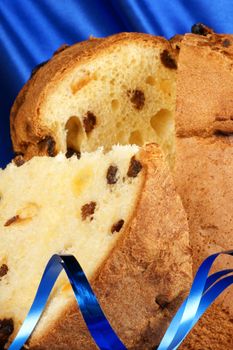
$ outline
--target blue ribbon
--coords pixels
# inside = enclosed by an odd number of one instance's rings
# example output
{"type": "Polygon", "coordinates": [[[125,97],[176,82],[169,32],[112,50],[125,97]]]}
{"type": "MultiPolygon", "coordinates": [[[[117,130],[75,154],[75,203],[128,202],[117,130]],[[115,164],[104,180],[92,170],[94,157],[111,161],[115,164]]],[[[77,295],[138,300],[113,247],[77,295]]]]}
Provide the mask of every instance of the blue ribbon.
{"type": "Polygon", "coordinates": [[[233,272],[233,269],[222,270],[208,277],[209,272],[216,258],[221,254],[233,256],[233,251],[225,251],[227,252],[217,253],[210,256],[200,265],[193,282],[189,295],[177,312],[169,326],[157,350],[176,350],[203,314],[208,308],[223,291],[233,283],[233,276],[226,276],[233,272]]]}
{"type": "MultiPolygon", "coordinates": [[[[93,291],[81,267],[73,255],[54,255],[50,260],[47,265],[43,275],[33,303],[29,312],[25,320],[16,337],[10,346],[8,350],[20,350],[32,333],[41,316],[52,289],[63,267],[66,272],[72,287],[81,312],[92,337],[100,350],[126,350],[126,348],[114,331],[103,312],[93,291]]],[[[222,270],[213,274],[208,277],[209,272],[216,258],[221,254],[233,256],[233,250],[221,253],[213,254],[204,261],[199,268],[194,279],[189,295],[179,309],[169,326],[157,350],[176,350],[206,310],[223,291],[233,283],[233,269],[222,270]]]]}

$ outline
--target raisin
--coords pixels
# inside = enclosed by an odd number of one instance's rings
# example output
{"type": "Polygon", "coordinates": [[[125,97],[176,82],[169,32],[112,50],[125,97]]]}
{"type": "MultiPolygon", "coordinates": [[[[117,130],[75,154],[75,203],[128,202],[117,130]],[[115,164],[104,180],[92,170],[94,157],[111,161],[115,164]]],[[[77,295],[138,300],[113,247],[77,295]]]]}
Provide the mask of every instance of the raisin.
{"type": "Polygon", "coordinates": [[[231,45],[231,41],[228,39],[224,39],[222,43],[222,46],[226,48],[230,46],[231,45]]]}
{"type": "Polygon", "coordinates": [[[15,160],[13,160],[16,166],[18,167],[22,166],[25,162],[24,157],[23,159],[23,155],[18,155],[13,159],[15,160]]]}
{"type": "Polygon", "coordinates": [[[2,264],[2,266],[0,268],[0,278],[6,275],[8,271],[8,266],[6,264],[2,264]]]}
{"type": "Polygon", "coordinates": [[[127,174],[128,177],[137,177],[137,176],[142,169],[142,165],[139,161],[135,159],[135,157],[134,155],[131,159],[129,167],[127,174]]]}
{"type": "Polygon", "coordinates": [[[74,155],[76,155],[79,160],[81,157],[81,152],[79,151],[77,151],[72,148],[67,148],[66,157],[66,158],[70,158],[74,155]]]}
{"type": "Polygon", "coordinates": [[[198,23],[194,24],[191,28],[191,32],[194,34],[205,36],[207,36],[207,35],[212,33],[212,30],[203,24],[201,23],[198,23]]]}
{"type": "Polygon", "coordinates": [[[32,127],[31,123],[27,122],[26,121],[25,128],[26,133],[30,134],[32,131],[32,127]]]}
{"type": "Polygon", "coordinates": [[[110,165],[107,171],[107,175],[106,176],[108,185],[109,184],[113,184],[117,183],[117,179],[118,180],[116,175],[118,171],[118,170],[117,166],[115,166],[111,165],[111,167],[110,165]]]}
{"type": "Polygon", "coordinates": [[[38,143],[39,148],[43,153],[45,150],[50,157],[55,157],[56,155],[56,143],[53,137],[51,136],[46,136],[45,138],[38,143]]]}
{"type": "Polygon", "coordinates": [[[230,117],[222,115],[218,115],[215,117],[215,121],[227,121],[229,118],[230,117]]]}
{"type": "Polygon", "coordinates": [[[145,97],[144,93],[140,90],[137,89],[132,91],[130,90],[128,90],[127,93],[128,96],[131,96],[130,100],[133,104],[136,109],[140,110],[144,107],[145,101],[145,97]]]}
{"type": "Polygon", "coordinates": [[[165,49],[164,51],[160,53],[160,57],[162,64],[166,67],[170,69],[177,69],[177,64],[175,59],[174,59],[169,51],[165,49]]]}
{"type": "Polygon", "coordinates": [[[122,220],[120,220],[114,224],[113,225],[111,228],[111,233],[118,232],[120,231],[124,224],[124,220],[120,219],[122,220]]]}
{"type": "Polygon", "coordinates": [[[92,112],[88,111],[86,115],[87,116],[83,118],[83,125],[86,133],[90,133],[94,128],[96,124],[96,117],[92,112]]]}
{"type": "Polygon", "coordinates": [[[90,220],[93,220],[93,216],[92,215],[94,214],[96,206],[96,202],[92,202],[94,201],[91,202],[86,204],[82,206],[81,210],[82,220],[86,220],[87,217],[90,217],[90,220]]]}
{"type": "Polygon", "coordinates": [[[5,344],[7,343],[11,334],[13,333],[14,329],[14,323],[12,319],[12,318],[8,319],[4,319],[0,320],[0,349],[4,349],[5,344]]]}
{"type": "Polygon", "coordinates": [[[14,223],[18,221],[20,219],[19,215],[15,215],[17,216],[14,216],[8,220],[6,222],[4,225],[5,227],[9,226],[14,223]]]}
{"type": "Polygon", "coordinates": [[[30,80],[36,73],[36,72],[48,62],[48,60],[47,60],[45,61],[44,61],[34,67],[31,73],[30,80]]]}
{"type": "Polygon", "coordinates": [[[228,137],[233,136],[233,131],[219,130],[215,130],[214,133],[215,136],[220,137],[228,137]]]}
{"type": "Polygon", "coordinates": [[[62,52],[70,46],[67,44],[63,44],[53,53],[53,57],[54,56],[62,52]]]}
{"type": "Polygon", "coordinates": [[[169,302],[167,298],[165,297],[167,296],[162,295],[158,295],[155,300],[156,303],[163,309],[164,309],[168,306],[169,302]]]}
{"type": "Polygon", "coordinates": [[[56,144],[53,138],[52,137],[48,137],[46,141],[47,143],[47,150],[48,154],[50,157],[54,157],[56,155],[55,150],[55,146],[56,144]]]}

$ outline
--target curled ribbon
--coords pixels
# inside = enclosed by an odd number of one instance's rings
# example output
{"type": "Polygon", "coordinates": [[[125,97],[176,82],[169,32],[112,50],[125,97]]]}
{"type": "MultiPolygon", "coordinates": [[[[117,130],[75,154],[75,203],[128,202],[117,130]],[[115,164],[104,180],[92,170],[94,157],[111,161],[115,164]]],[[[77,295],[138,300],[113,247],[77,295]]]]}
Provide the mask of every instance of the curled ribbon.
{"type": "MultiPolygon", "coordinates": [[[[91,335],[100,350],[126,350],[126,348],[114,331],[103,312],[93,291],[81,267],[73,255],[54,255],[49,261],[46,267],[33,303],[29,312],[16,337],[10,346],[8,350],[20,350],[32,333],[41,316],[52,289],[61,271],[64,268],[72,287],[81,312],[91,335]]],[[[217,272],[208,277],[209,272],[216,258],[221,254],[233,256],[233,251],[226,251],[226,252],[214,254],[210,256],[202,263],[197,272],[192,285],[189,295],[177,312],[169,326],[157,350],[176,350],[206,310],[221,293],[233,283],[233,269],[228,269],[217,272]]]]}

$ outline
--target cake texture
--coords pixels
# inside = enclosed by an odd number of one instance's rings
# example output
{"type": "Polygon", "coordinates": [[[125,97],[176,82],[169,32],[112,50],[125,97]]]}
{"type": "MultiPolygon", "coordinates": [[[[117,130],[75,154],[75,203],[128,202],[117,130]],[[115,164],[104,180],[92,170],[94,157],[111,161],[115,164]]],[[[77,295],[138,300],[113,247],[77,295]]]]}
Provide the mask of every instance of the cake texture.
{"type": "MultiPolygon", "coordinates": [[[[141,34],[122,34],[99,40],[95,39],[67,48],[38,70],[25,86],[14,104],[11,115],[11,130],[15,151],[19,153],[16,160],[19,165],[34,155],[54,155],[59,151],[71,153],[85,150],[92,151],[101,146],[108,150],[112,144],[121,144],[134,143],[141,146],[148,141],[156,142],[160,145],[173,172],[175,184],[187,211],[193,255],[194,273],[202,260],[210,254],[233,247],[232,223],[233,195],[231,176],[232,170],[233,105],[232,101],[233,77],[232,67],[233,49],[233,35],[218,35],[202,24],[195,24],[192,29],[193,33],[172,38],[169,42],[164,39],[141,34]]],[[[225,349],[229,350],[233,349],[232,295],[232,287],[215,304],[202,319],[183,346],[184,349],[225,349]]],[[[230,258],[221,258],[216,263],[215,268],[227,267],[231,262],[230,258]]]]}
{"type": "MultiPolygon", "coordinates": [[[[176,152],[175,181],[189,219],[190,239],[193,252],[193,266],[195,272],[200,264],[208,255],[233,248],[233,222],[232,218],[233,206],[233,185],[232,181],[233,161],[233,102],[232,98],[233,82],[233,35],[218,35],[208,30],[204,35],[186,34],[180,45],[180,49],[177,80],[176,129],[176,152]]],[[[231,286],[216,302],[210,309],[187,340],[190,349],[233,349],[233,309],[232,305],[233,297],[233,290],[231,286]]],[[[232,267],[232,258],[220,258],[215,265],[215,270],[228,268],[232,267]]]]}
{"type": "Polygon", "coordinates": [[[93,39],[68,47],[54,55],[52,59],[37,70],[18,96],[12,109],[11,116],[11,133],[15,152],[27,159],[35,155],[45,155],[54,156],[60,151],[65,153],[69,148],[78,151],[92,151],[101,145],[110,150],[113,143],[142,145],[146,142],[155,141],[160,144],[166,154],[172,157],[174,123],[171,115],[175,105],[175,97],[176,51],[172,49],[170,43],[162,38],[144,34],[130,33],[122,33],[103,39],[93,39]]]}
{"type": "MultiPolygon", "coordinates": [[[[128,349],[150,349],[157,346],[172,317],[186,295],[192,279],[192,264],[186,215],[176,191],[166,163],[157,145],[150,144],[141,149],[136,146],[116,146],[107,154],[100,149],[91,153],[83,153],[79,160],[76,155],[68,159],[64,155],[60,154],[53,158],[45,157],[35,157],[20,167],[12,164],[0,172],[1,207],[0,218],[2,237],[0,241],[0,269],[1,273],[0,288],[0,348],[7,348],[28,312],[47,261],[53,253],[71,254],[75,255],[87,275],[105,313],[113,327],[128,349]]],[[[45,312],[28,344],[30,349],[97,349],[80,314],[66,276],[62,273],[55,287],[45,312]]]]}

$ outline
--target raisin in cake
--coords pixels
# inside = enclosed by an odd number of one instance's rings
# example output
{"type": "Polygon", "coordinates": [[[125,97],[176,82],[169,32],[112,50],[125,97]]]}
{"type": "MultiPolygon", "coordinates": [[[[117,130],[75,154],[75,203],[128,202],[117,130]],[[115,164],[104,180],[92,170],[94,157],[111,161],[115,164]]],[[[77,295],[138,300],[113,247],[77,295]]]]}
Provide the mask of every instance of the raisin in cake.
{"type": "MultiPolygon", "coordinates": [[[[141,34],[121,34],[105,39],[93,39],[68,48],[57,54],[45,65],[37,71],[19,95],[12,109],[11,120],[12,137],[15,150],[21,154],[15,159],[19,165],[33,155],[47,154],[53,156],[58,151],[69,152],[87,150],[93,150],[101,145],[108,149],[114,143],[135,143],[140,145],[147,141],[156,141],[161,145],[172,167],[176,156],[175,182],[188,215],[195,270],[202,260],[214,252],[226,249],[231,249],[233,245],[232,230],[233,197],[231,175],[233,168],[232,159],[233,107],[232,103],[233,77],[232,69],[233,39],[231,35],[217,35],[205,26],[198,24],[193,27],[193,34],[173,38],[169,43],[163,39],[141,34]],[[176,132],[174,127],[176,121],[176,132]]],[[[203,319],[193,332],[187,347],[195,350],[204,348],[233,349],[232,298],[230,289],[217,303],[203,319]]],[[[222,259],[218,267],[226,267],[232,260],[222,259]]]]}
{"type": "MultiPolygon", "coordinates": [[[[136,146],[116,146],[108,153],[104,154],[101,149],[91,153],[83,153],[80,160],[76,155],[68,159],[61,153],[54,158],[44,157],[35,157],[20,167],[16,167],[13,163],[0,172],[0,221],[2,237],[0,241],[0,328],[0,347],[12,339],[26,315],[28,311],[47,261],[53,253],[74,254],[81,264],[91,283],[110,322],[128,349],[150,349],[158,343],[169,322],[189,289],[192,277],[192,265],[186,216],[158,146],[151,144],[141,149],[136,146]]],[[[62,274],[59,278],[48,306],[29,344],[31,349],[96,349],[79,312],[66,276],[62,274]]]]}
{"type": "Polygon", "coordinates": [[[65,48],[54,56],[50,61],[38,69],[18,96],[12,110],[11,117],[11,133],[15,151],[26,159],[30,158],[34,155],[45,155],[54,156],[58,151],[66,152],[68,148],[78,151],[93,151],[100,145],[104,145],[106,149],[110,149],[113,144],[135,144],[142,145],[146,142],[155,141],[160,144],[164,151],[171,159],[173,152],[173,134],[174,124],[172,115],[175,105],[175,94],[176,52],[165,39],[144,34],[130,33],[122,33],[103,39],[93,39],[65,48]]]}

